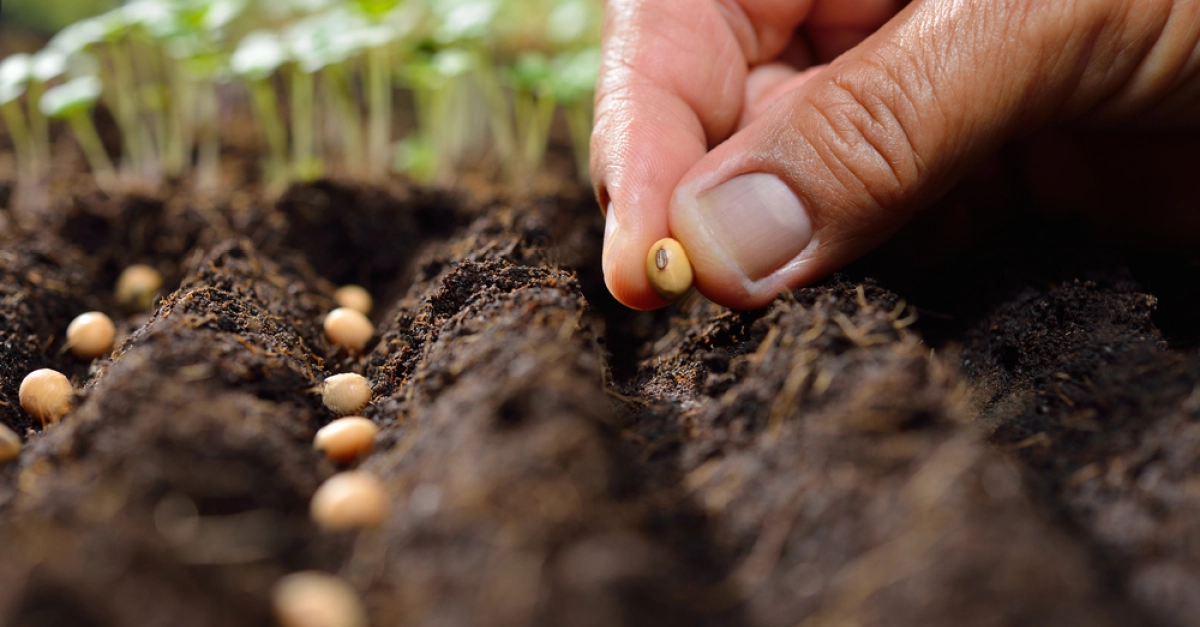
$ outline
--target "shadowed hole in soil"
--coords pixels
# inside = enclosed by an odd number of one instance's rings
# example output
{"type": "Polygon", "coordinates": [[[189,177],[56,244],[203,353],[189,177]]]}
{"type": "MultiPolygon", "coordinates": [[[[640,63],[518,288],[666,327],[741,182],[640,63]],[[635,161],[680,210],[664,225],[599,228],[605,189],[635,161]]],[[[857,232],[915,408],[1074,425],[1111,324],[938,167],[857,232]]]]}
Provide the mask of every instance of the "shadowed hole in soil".
{"type": "Polygon", "coordinates": [[[286,222],[279,245],[303,252],[312,268],[335,284],[359,283],[376,294],[382,302],[388,302],[402,293],[410,261],[418,255],[426,242],[446,236],[465,225],[464,204],[460,196],[451,192],[431,190],[410,185],[397,185],[384,189],[324,181],[314,183],[293,185],[279,200],[278,209],[286,222]]]}

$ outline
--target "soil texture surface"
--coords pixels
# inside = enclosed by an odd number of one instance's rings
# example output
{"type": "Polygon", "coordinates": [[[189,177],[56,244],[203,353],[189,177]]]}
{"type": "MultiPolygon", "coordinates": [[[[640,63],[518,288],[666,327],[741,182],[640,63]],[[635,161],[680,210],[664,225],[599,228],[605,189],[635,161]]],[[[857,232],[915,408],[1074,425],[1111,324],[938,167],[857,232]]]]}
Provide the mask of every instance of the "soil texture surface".
{"type": "Polygon", "coordinates": [[[693,295],[662,313],[630,312],[610,299],[598,271],[603,224],[588,193],[570,187],[513,195],[481,185],[452,191],[321,182],[295,186],[276,199],[248,192],[211,202],[183,194],[111,197],[82,188],[24,211],[0,209],[0,419],[24,439],[23,453],[0,470],[0,621],[9,626],[272,625],[271,587],[284,574],[312,568],[338,574],[359,592],[374,625],[497,626],[1200,625],[1200,443],[1200,268],[1183,260],[1111,255],[1072,222],[1002,230],[969,252],[916,273],[881,272],[868,261],[753,312],[728,311],[693,295]],[[335,417],[321,404],[321,381],[343,371],[367,376],[374,395],[364,414],[381,428],[373,452],[354,466],[381,478],[391,502],[384,525],[360,531],[322,531],[309,518],[309,500],[324,480],[343,469],[312,449],[313,433],[335,417]],[[375,295],[374,339],[355,355],[330,344],[320,325],[338,284],[361,283],[375,295]],[[67,374],[76,391],[69,414],[45,429],[20,408],[17,391],[24,374],[45,366],[67,374]],[[65,350],[65,329],[76,314],[105,311],[117,322],[118,342],[111,355],[85,364],[65,350]],[[125,313],[111,295],[119,271],[137,262],[158,268],[166,282],[150,311],[125,313]]]}

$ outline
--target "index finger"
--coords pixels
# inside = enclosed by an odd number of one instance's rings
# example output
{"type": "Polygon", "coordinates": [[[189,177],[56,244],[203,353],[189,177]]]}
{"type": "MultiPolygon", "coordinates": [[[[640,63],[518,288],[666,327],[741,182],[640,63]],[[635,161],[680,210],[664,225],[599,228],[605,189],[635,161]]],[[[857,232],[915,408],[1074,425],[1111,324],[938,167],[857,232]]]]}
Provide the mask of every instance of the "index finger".
{"type": "Polygon", "coordinates": [[[666,304],[650,288],[642,262],[653,242],[669,235],[667,212],[672,192],[685,173],[715,145],[733,133],[741,114],[748,68],[778,56],[813,5],[812,0],[609,0],[606,10],[603,65],[597,89],[596,118],[592,141],[592,175],[602,207],[607,210],[603,274],[614,297],[631,308],[650,309],[666,304]]]}

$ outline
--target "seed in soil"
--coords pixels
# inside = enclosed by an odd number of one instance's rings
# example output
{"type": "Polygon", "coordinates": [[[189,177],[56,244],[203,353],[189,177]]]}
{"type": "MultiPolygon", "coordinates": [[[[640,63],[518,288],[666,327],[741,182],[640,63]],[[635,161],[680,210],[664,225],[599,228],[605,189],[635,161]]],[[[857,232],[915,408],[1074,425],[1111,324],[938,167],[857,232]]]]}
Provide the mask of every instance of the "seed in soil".
{"type": "Polygon", "coordinates": [[[324,321],[324,331],[331,342],[354,352],[359,352],[365,347],[373,335],[374,331],[372,323],[363,313],[347,307],[339,307],[328,314],[324,321]]]}
{"type": "Polygon", "coordinates": [[[111,319],[105,314],[101,312],[88,312],[78,316],[69,324],[66,334],[68,347],[77,358],[88,361],[105,355],[112,350],[115,334],[115,327],[111,319]]]}
{"type": "Polygon", "coordinates": [[[337,289],[334,294],[334,299],[339,306],[351,309],[359,312],[365,315],[369,315],[373,306],[373,300],[369,292],[361,286],[352,284],[348,284],[337,289]]]}
{"type": "Polygon", "coordinates": [[[646,259],[646,272],[651,286],[658,295],[665,300],[673,302],[679,300],[691,289],[694,277],[690,261],[679,242],[671,238],[664,238],[655,243],[651,248],[646,259]]]}
{"type": "Polygon", "coordinates": [[[6,463],[14,459],[19,455],[22,446],[20,438],[13,430],[4,425],[0,424],[0,463],[6,463]]]}
{"type": "Polygon", "coordinates": [[[348,463],[371,452],[378,428],[371,420],[361,417],[345,417],[333,421],[318,431],[314,439],[314,449],[323,451],[330,460],[340,463],[348,463]]]}
{"type": "Polygon", "coordinates": [[[381,482],[372,475],[359,471],[347,471],[333,476],[320,486],[313,495],[310,505],[310,512],[313,520],[321,528],[332,530],[345,530],[379,526],[383,521],[388,511],[388,502],[385,490],[381,482]]]}
{"type": "Polygon", "coordinates": [[[372,391],[369,381],[361,375],[350,373],[343,373],[326,378],[322,387],[323,402],[328,409],[339,416],[345,416],[357,413],[364,409],[371,399],[372,391]]]}
{"type": "Polygon", "coordinates": [[[155,269],[145,264],[136,264],[128,267],[122,272],[117,281],[115,288],[115,296],[119,305],[127,311],[133,312],[147,310],[152,306],[154,298],[162,286],[163,282],[162,275],[155,269]]]}
{"type": "Polygon", "coordinates": [[[64,374],[51,369],[39,369],[26,376],[19,387],[19,400],[22,408],[32,416],[40,421],[43,428],[49,423],[55,423],[68,411],[73,390],[70,382],[64,374]]]}
{"type": "Polygon", "coordinates": [[[273,590],[273,604],[276,617],[282,627],[367,627],[367,617],[358,594],[347,582],[336,576],[317,571],[302,571],[285,576],[276,583],[273,590]]]}

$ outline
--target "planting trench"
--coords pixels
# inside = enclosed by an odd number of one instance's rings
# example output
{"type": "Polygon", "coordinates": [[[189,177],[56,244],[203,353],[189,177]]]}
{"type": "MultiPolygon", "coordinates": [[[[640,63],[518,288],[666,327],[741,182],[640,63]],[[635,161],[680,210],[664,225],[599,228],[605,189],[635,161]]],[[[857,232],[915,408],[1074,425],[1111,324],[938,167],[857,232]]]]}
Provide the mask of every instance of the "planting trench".
{"type": "MultiPolygon", "coordinates": [[[[1195,278],[1176,266],[1136,272],[1059,249],[1036,278],[986,271],[1002,264],[983,254],[893,292],[858,269],[785,295],[763,311],[729,312],[692,297],[666,313],[631,313],[610,300],[597,271],[602,222],[582,191],[556,189],[524,199],[490,191],[435,192],[398,184],[385,191],[323,183],[294,187],[275,204],[246,193],[221,203],[77,195],[28,216],[7,212],[0,251],[0,418],[28,440],[20,458],[2,469],[0,491],[0,617],[5,625],[262,625],[271,622],[270,588],[283,573],[312,568],[338,573],[361,593],[375,625],[1061,625],[1196,624],[1200,541],[1200,360],[1186,340],[1194,327],[1173,317],[1179,282],[1195,278]],[[376,394],[365,414],[383,427],[374,453],[359,466],[384,480],[392,505],[384,527],[359,533],[318,531],[307,515],[311,493],[338,468],[310,449],[314,431],[333,418],[313,390],[326,375],[350,371],[368,376],[376,394]],[[319,331],[336,284],[366,283],[376,296],[376,339],[361,357],[338,352],[319,331]],[[73,411],[45,433],[19,408],[16,390],[25,372],[50,366],[70,375],[78,391],[73,411]],[[63,331],[74,315],[94,308],[113,314],[124,340],[109,359],[80,364],[63,350],[63,331]],[[139,261],[161,269],[169,287],[153,313],[119,316],[110,289],[122,267],[139,261]],[[1168,308],[1146,287],[1158,281],[1168,308]],[[964,266],[974,281],[954,282],[964,266]]],[[[999,257],[1020,248],[1000,240],[999,257]]]]}

